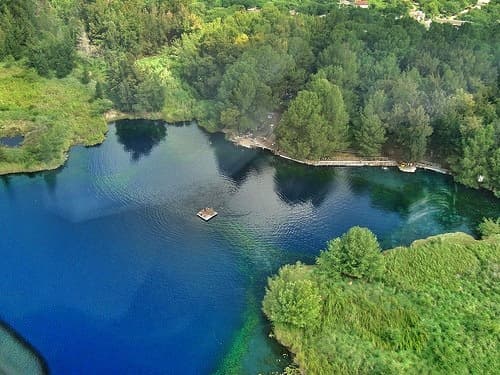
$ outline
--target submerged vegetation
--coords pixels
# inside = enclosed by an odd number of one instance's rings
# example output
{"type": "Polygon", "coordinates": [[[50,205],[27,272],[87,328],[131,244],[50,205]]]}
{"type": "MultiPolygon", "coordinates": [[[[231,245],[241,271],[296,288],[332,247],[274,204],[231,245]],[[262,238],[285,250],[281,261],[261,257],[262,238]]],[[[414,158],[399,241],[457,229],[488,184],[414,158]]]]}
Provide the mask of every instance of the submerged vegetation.
{"type": "Polygon", "coordinates": [[[29,344],[16,332],[9,326],[0,321],[0,372],[3,374],[24,374],[43,375],[48,374],[48,370],[47,365],[43,359],[35,349],[29,344]]]}
{"type": "MultiPolygon", "coordinates": [[[[482,186],[500,195],[498,57],[500,4],[494,2],[465,14],[473,21],[460,27],[433,23],[428,30],[407,14],[414,5],[406,1],[372,0],[370,10],[320,0],[303,2],[267,1],[128,0],[120,2],[71,0],[39,2],[33,0],[7,1],[0,8],[0,43],[1,75],[12,80],[15,93],[24,82],[6,66],[13,66],[47,85],[69,85],[80,93],[66,105],[67,114],[90,138],[58,135],[69,130],[49,131],[48,126],[34,125],[39,135],[37,142],[49,142],[53,151],[17,161],[15,153],[27,153],[28,142],[18,150],[0,149],[4,172],[40,169],[44,164],[57,165],[63,161],[62,154],[73,143],[93,143],[102,137],[102,128],[90,125],[105,111],[111,108],[141,116],[177,121],[196,120],[209,131],[250,132],[274,132],[277,148],[297,158],[321,159],[332,157],[341,151],[370,157],[385,156],[408,161],[434,161],[450,168],[461,183],[477,188],[482,186]],[[92,122],[76,118],[81,107],[92,105],[92,122]]],[[[418,1],[420,7],[429,14],[454,14],[472,3],[464,0],[432,1],[418,1]]],[[[3,122],[10,126],[18,120],[14,113],[2,109],[3,122]]],[[[20,128],[19,132],[35,140],[33,128],[20,128]]],[[[1,109],[10,105],[2,99],[1,109]]],[[[3,126],[0,136],[8,131],[3,126]]]]}
{"type": "Polygon", "coordinates": [[[355,227],[340,238],[333,240],[317,259],[316,265],[310,266],[299,263],[282,267],[277,275],[269,279],[268,288],[263,304],[264,311],[272,323],[275,337],[295,354],[295,361],[300,370],[288,369],[290,373],[335,374],[463,373],[493,374],[500,365],[499,360],[497,323],[499,298],[498,281],[498,266],[500,259],[500,221],[487,220],[479,227],[484,239],[477,240],[463,233],[446,234],[415,241],[410,247],[400,247],[381,253],[374,235],[369,230],[355,227]]]}

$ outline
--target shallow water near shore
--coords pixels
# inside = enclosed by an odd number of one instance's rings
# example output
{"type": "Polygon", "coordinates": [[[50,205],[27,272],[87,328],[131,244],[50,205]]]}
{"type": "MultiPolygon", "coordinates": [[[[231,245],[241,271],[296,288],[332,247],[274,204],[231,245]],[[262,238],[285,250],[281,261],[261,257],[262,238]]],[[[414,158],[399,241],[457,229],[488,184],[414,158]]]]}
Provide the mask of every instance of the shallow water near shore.
{"type": "Polygon", "coordinates": [[[0,268],[4,277],[0,278],[0,316],[36,348],[45,358],[52,374],[204,374],[233,371],[246,374],[267,373],[280,370],[288,360],[284,351],[267,337],[269,330],[259,309],[266,281],[282,264],[298,261],[311,262],[327,241],[356,225],[369,227],[386,248],[443,232],[459,231],[472,232],[483,216],[500,216],[500,201],[490,193],[468,189],[453,183],[451,177],[422,171],[412,174],[378,168],[313,168],[278,159],[266,153],[236,147],[218,135],[208,135],[195,125],[172,126],[152,121],[122,121],[111,125],[107,140],[96,148],[74,147],[65,168],[50,172],[0,177],[0,268]],[[208,223],[199,219],[195,213],[208,205],[220,213],[208,223]]]}

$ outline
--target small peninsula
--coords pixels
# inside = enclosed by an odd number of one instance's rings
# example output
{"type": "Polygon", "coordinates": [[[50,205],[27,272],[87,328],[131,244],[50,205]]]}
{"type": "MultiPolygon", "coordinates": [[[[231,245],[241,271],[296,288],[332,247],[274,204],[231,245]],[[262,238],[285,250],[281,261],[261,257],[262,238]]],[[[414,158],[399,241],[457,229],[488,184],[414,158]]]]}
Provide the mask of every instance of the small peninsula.
{"type": "Polygon", "coordinates": [[[408,247],[399,247],[382,252],[376,238],[368,229],[354,227],[341,237],[330,241],[313,266],[300,263],[283,266],[277,275],[269,279],[263,307],[265,313],[272,323],[274,337],[294,354],[295,366],[288,368],[285,374],[362,374],[366,373],[397,374],[403,373],[414,374],[441,372],[448,373],[472,373],[493,374],[498,366],[498,336],[496,330],[498,314],[498,266],[500,259],[500,221],[487,220],[479,226],[483,236],[481,241],[463,233],[449,233],[416,241],[408,247]]]}

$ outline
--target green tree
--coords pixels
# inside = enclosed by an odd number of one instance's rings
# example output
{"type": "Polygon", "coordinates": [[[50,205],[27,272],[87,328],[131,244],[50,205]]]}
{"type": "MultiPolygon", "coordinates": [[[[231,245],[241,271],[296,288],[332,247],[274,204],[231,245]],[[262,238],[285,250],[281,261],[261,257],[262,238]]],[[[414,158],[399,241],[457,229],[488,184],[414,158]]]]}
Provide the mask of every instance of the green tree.
{"type": "Polygon", "coordinates": [[[373,156],[380,155],[381,153],[382,146],[386,140],[385,132],[386,132],[381,120],[374,109],[371,103],[368,103],[365,107],[360,117],[358,128],[354,130],[354,137],[361,154],[369,156],[373,156]]]}
{"type": "Polygon", "coordinates": [[[46,77],[51,76],[51,65],[50,46],[46,40],[40,40],[31,45],[29,52],[29,56],[28,60],[27,65],[35,69],[39,75],[46,77]]]}
{"type": "Polygon", "coordinates": [[[34,40],[36,33],[36,24],[37,2],[33,0],[3,0],[0,9],[0,27],[4,30],[5,34],[2,53],[4,56],[11,55],[16,59],[20,59],[24,54],[27,48],[34,40]]]}
{"type": "Polygon", "coordinates": [[[293,91],[294,87],[289,87],[289,83],[290,77],[294,75],[296,67],[295,62],[292,57],[285,53],[276,49],[273,49],[271,45],[268,45],[247,51],[242,57],[243,60],[249,59],[249,62],[255,69],[260,81],[261,81],[270,88],[273,94],[273,102],[276,103],[289,91],[293,91]]]}
{"type": "Polygon", "coordinates": [[[62,78],[70,74],[74,67],[75,63],[75,44],[70,34],[66,32],[62,37],[55,41],[51,47],[51,64],[55,72],[56,77],[62,78]]]}
{"type": "Polygon", "coordinates": [[[402,145],[406,147],[405,151],[408,158],[413,161],[421,160],[424,156],[427,150],[428,137],[432,134],[433,130],[430,124],[430,119],[422,106],[415,108],[410,108],[408,112],[408,127],[402,127],[400,134],[400,141],[402,145]]]}
{"type": "MultiPolygon", "coordinates": [[[[476,187],[483,186],[491,186],[500,191],[500,186],[493,186],[494,181],[498,181],[498,175],[494,174],[498,172],[498,166],[496,162],[498,155],[499,142],[497,137],[497,133],[493,123],[486,126],[482,126],[465,139],[463,149],[463,156],[455,169],[457,176],[457,180],[470,186],[476,187]]],[[[500,128],[500,121],[496,126],[500,128]]]]}
{"type": "Polygon", "coordinates": [[[217,97],[219,102],[220,110],[220,120],[223,126],[230,128],[236,127],[239,132],[256,128],[265,115],[273,107],[272,91],[260,78],[255,68],[256,60],[249,58],[241,59],[229,67],[224,76],[218,91],[217,97]]]}
{"type": "Polygon", "coordinates": [[[345,108],[340,89],[324,78],[316,77],[307,90],[300,91],[296,98],[291,102],[278,127],[276,132],[279,148],[297,157],[302,158],[318,159],[330,156],[339,151],[348,148],[348,128],[347,124],[349,117],[345,108]]]}
{"type": "Polygon", "coordinates": [[[495,235],[500,235],[500,218],[495,219],[484,218],[482,222],[479,224],[478,229],[481,234],[482,237],[484,238],[495,235]]]}
{"type": "Polygon", "coordinates": [[[139,79],[137,71],[135,70],[133,58],[134,57],[121,54],[111,59],[107,75],[107,88],[109,97],[120,111],[133,112],[134,106],[137,102],[137,90],[139,83],[139,79]]]}
{"type": "Polygon", "coordinates": [[[265,298],[263,302],[263,310],[268,317],[276,324],[282,324],[291,325],[300,328],[310,328],[316,326],[319,322],[321,310],[321,296],[318,287],[313,281],[305,279],[291,280],[287,279],[285,275],[287,273],[286,269],[281,271],[276,277],[269,278],[265,298]]]}
{"type": "Polygon", "coordinates": [[[349,116],[346,110],[342,94],[338,86],[331,83],[327,79],[318,78],[313,80],[309,89],[316,93],[321,100],[322,114],[328,125],[328,132],[327,137],[329,144],[329,148],[328,152],[331,153],[346,149],[349,145],[348,138],[348,126],[349,116]]]}
{"type": "Polygon", "coordinates": [[[344,276],[358,278],[365,278],[369,280],[375,279],[382,274],[384,267],[384,260],[380,246],[374,234],[368,228],[353,227],[341,237],[328,242],[326,250],[321,253],[317,260],[317,272],[324,277],[328,279],[336,279],[340,276],[344,276]]]}
{"type": "Polygon", "coordinates": [[[91,80],[90,73],[86,64],[83,69],[82,75],[80,79],[81,83],[85,85],[89,84],[91,80]]]}
{"type": "Polygon", "coordinates": [[[97,99],[101,99],[104,97],[104,93],[103,86],[101,82],[102,81],[97,81],[95,87],[95,91],[94,98],[97,99]]]}
{"type": "Polygon", "coordinates": [[[28,66],[34,67],[41,76],[50,76],[53,71],[58,79],[67,76],[73,69],[75,62],[75,58],[74,43],[68,31],[65,31],[62,36],[56,36],[49,32],[44,33],[39,39],[33,42],[28,51],[28,66]]]}
{"type": "Polygon", "coordinates": [[[316,93],[305,90],[299,92],[297,96],[291,103],[288,109],[284,114],[276,131],[277,139],[279,148],[299,158],[318,158],[325,155],[328,151],[327,124],[322,114],[321,100],[316,93]]]}
{"type": "Polygon", "coordinates": [[[165,100],[165,90],[163,86],[156,80],[149,77],[140,77],[141,81],[137,89],[136,102],[133,108],[135,112],[156,112],[160,111],[163,107],[165,100]]]}

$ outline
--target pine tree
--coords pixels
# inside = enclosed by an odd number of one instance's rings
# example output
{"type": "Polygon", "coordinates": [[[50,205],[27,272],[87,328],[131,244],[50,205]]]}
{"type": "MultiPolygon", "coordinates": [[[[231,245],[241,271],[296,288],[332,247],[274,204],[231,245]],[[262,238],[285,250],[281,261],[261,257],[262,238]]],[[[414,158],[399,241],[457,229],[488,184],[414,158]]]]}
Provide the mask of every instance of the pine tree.
{"type": "MultiPolygon", "coordinates": [[[[498,171],[498,167],[496,158],[498,157],[498,145],[495,145],[495,129],[492,123],[479,129],[471,136],[465,140],[463,150],[463,156],[458,167],[456,168],[457,180],[470,186],[478,187],[482,184],[486,186],[491,186],[492,182],[499,177],[492,175],[491,167],[498,171]],[[479,176],[482,176],[481,182],[478,181],[479,176]]],[[[499,190],[498,185],[496,190],[499,190]]]]}
{"type": "Polygon", "coordinates": [[[67,35],[52,45],[52,66],[54,67],[55,73],[58,78],[62,78],[70,74],[73,69],[74,65],[75,56],[74,49],[74,44],[72,38],[68,35],[67,35]]]}
{"type": "Polygon", "coordinates": [[[82,75],[81,78],[81,83],[85,85],[89,84],[91,79],[90,77],[90,73],[87,66],[85,65],[83,69],[82,75]]]}
{"type": "Polygon", "coordinates": [[[331,83],[327,80],[323,78],[318,78],[313,81],[310,86],[311,90],[317,94],[321,102],[321,115],[328,125],[328,130],[326,136],[328,143],[328,147],[326,153],[330,155],[334,153],[345,149],[349,146],[348,137],[348,126],[349,116],[346,110],[344,101],[339,87],[331,83]]]}
{"type": "Polygon", "coordinates": [[[355,140],[362,155],[373,156],[380,155],[382,146],[386,139],[385,135],[386,131],[379,117],[376,113],[371,103],[368,103],[365,107],[363,112],[360,117],[360,122],[357,129],[354,132],[355,140]]]}
{"type": "Polygon", "coordinates": [[[102,99],[104,95],[103,90],[102,83],[99,81],[97,81],[95,88],[95,93],[94,98],[97,99],[102,99]]]}

